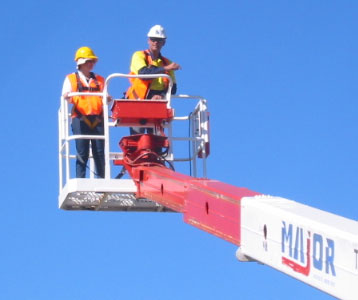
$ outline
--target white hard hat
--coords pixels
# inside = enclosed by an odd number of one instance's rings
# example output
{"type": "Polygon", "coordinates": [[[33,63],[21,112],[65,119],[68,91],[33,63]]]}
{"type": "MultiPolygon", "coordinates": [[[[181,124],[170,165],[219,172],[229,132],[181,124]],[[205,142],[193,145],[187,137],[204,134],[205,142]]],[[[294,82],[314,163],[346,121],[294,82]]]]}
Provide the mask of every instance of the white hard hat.
{"type": "Polygon", "coordinates": [[[148,37],[161,38],[166,39],[167,37],[165,31],[165,29],[160,25],[153,25],[155,26],[151,27],[147,35],[148,37]]]}

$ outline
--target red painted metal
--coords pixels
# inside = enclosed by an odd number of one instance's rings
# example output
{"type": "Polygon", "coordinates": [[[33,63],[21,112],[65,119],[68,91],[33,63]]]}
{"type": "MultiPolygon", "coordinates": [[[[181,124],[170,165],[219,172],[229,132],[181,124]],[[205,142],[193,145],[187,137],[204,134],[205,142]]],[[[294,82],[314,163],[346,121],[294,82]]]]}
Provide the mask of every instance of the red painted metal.
{"type": "Polygon", "coordinates": [[[259,195],[259,193],[243,188],[237,187],[214,180],[204,179],[198,179],[175,172],[165,167],[155,166],[140,166],[132,168],[132,175],[138,187],[137,197],[147,198],[159,203],[176,211],[184,213],[184,221],[189,224],[215,235],[237,245],[240,245],[240,202],[243,197],[250,196],[259,195]]]}
{"type": "Polygon", "coordinates": [[[119,125],[126,126],[151,125],[153,124],[159,126],[164,121],[169,121],[173,119],[174,114],[174,110],[171,108],[167,108],[167,101],[161,100],[140,101],[130,100],[116,100],[112,108],[112,118],[118,121],[119,125]]]}
{"type": "Polygon", "coordinates": [[[140,165],[164,165],[163,156],[168,150],[169,144],[167,137],[150,134],[138,134],[136,135],[127,136],[122,138],[119,144],[124,154],[123,160],[114,160],[114,164],[119,165],[124,165],[131,175],[132,167],[140,165]]]}
{"type": "MultiPolygon", "coordinates": [[[[144,125],[143,120],[154,123],[157,128],[164,135],[160,136],[149,134],[126,136],[119,142],[123,152],[123,159],[115,162],[124,166],[137,185],[137,197],[150,199],[163,205],[175,211],[183,213],[185,222],[240,246],[240,205],[242,197],[259,195],[259,193],[243,188],[237,187],[214,180],[194,178],[174,171],[165,166],[165,156],[169,143],[163,132],[163,122],[173,119],[173,109],[167,109],[166,102],[160,101],[119,101],[113,112],[113,117],[123,124],[144,125]]],[[[206,157],[209,153],[209,142],[205,144],[206,157]]]]}

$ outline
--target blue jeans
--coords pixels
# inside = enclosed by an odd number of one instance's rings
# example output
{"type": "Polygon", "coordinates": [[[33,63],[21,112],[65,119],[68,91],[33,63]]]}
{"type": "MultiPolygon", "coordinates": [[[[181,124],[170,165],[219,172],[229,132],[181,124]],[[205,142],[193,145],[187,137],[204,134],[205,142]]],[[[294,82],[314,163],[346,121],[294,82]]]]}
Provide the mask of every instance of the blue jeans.
{"type": "MultiPolygon", "coordinates": [[[[76,163],[76,178],[86,178],[86,171],[87,163],[89,156],[89,148],[91,143],[92,148],[92,152],[96,169],[96,173],[97,177],[104,178],[105,169],[104,154],[104,140],[100,139],[75,139],[77,152],[76,163]]],[[[72,130],[74,135],[103,135],[104,133],[103,119],[94,129],[90,128],[80,117],[76,117],[72,119],[72,130]]],[[[99,116],[85,116],[92,122],[99,116]]]]}

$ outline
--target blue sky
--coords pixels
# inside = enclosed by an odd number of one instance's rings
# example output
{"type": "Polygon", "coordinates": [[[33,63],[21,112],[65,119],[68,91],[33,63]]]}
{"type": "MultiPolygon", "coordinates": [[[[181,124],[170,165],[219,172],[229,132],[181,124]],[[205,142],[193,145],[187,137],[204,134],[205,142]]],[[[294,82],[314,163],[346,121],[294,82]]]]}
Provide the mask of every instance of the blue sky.
{"type": "Polygon", "coordinates": [[[127,73],[132,52],[146,48],[146,33],[152,25],[163,24],[169,36],[162,54],[183,65],[177,73],[179,93],[200,95],[208,99],[211,116],[211,154],[208,165],[210,178],[275,196],[281,196],[352,219],[358,219],[356,200],[357,172],[357,55],[358,1],[278,1],[166,1],[158,4],[146,1],[44,1],[46,0],[4,2],[1,13],[2,45],[0,49],[3,65],[1,97],[3,102],[1,139],[2,173],[2,206],[0,210],[1,246],[0,299],[7,299],[304,299],[331,299],[331,297],[267,267],[253,263],[239,263],[235,257],[236,246],[183,223],[180,214],[75,212],[58,210],[57,113],[64,75],[74,71],[74,51],[81,46],[91,46],[100,58],[95,71],[104,76],[114,72],[127,73]]]}

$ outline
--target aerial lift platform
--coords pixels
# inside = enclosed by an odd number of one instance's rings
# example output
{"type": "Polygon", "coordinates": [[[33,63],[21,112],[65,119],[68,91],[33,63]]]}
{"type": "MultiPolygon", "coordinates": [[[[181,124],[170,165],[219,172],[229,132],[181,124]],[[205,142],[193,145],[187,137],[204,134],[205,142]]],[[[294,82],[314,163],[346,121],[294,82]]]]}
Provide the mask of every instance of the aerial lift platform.
{"type": "Polygon", "coordinates": [[[62,98],[59,113],[59,208],[67,210],[138,211],[167,212],[178,212],[183,214],[185,222],[198,228],[239,246],[235,256],[241,261],[255,261],[265,264],[338,298],[345,299],[358,299],[358,222],[280,197],[265,195],[245,188],[233,186],[216,180],[206,179],[206,159],[210,152],[209,115],[206,101],[203,97],[183,96],[171,96],[172,81],[170,77],[165,75],[128,75],[119,73],[110,75],[106,80],[103,93],[72,93],[72,96],[89,94],[101,96],[107,100],[109,83],[115,78],[141,77],[146,78],[166,76],[170,83],[167,95],[163,100],[116,99],[110,116],[107,102],[103,100],[105,132],[103,136],[75,136],[70,134],[70,116],[67,102],[62,98]],[[98,179],[91,173],[89,178],[79,179],[73,177],[73,164],[69,163],[76,157],[73,146],[74,140],[79,138],[104,139],[105,145],[105,178],[98,179]],[[134,127],[152,127],[155,133],[123,136],[118,144],[122,151],[113,151],[111,132],[119,127],[134,127]],[[197,101],[192,112],[188,116],[177,117],[171,103],[176,97],[181,101],[192,99],[197,101]],[[174,156],[173,146],[175,142],[189,143],[191,151],[187,157],[181,158],[174,156]],[[173,129],[175,122],[188,122],[190,130],[188,136],[174,136],[173,129]],[[175,171],[174,166],[179,162],[191,162],[192,174],[186,175],[175,171]],[[117,176],[112,168],[123,167],[117,176]],[[124,171],[128,174],[129,178],[122,178],[124,171]]]}
{"type": "MultiPolygon", "coordinates": [[[[191,164],[192,174],[195,177],[199,176],[198,172],[201,172],[201,176],[206,176],[206,155],[204,151],[208,151],[209,139],[209,117],[205,99],[201,97],[184,95],[170,96],[171,86],[164,100],[136,100],[114,99],[111,106],[119,108],[110,116],[108,103],[104,100],[104,136],[73,135],[70,128],[71,120],[69,103],[61,96],[61,106],[58,113],[59,131],[59,208],[67,210],[141,211],[156,211],[160,212],[172,210],[149,199],[136,197],[137,188],[132,178],[120,179],[113,166],[118,164],[123,158],[123,154],[120,150],[117,139],[111,146],[111,130],[120,127],[154,127],[156,134],[163,135],[165,130],[169,145],[165,159],[167,163],[172,165],[176,162],[187,162],[191,164]],[[74,178],[74,161],[76,157],[76,151],[74,145],[75,139],[101,139],[105,141],[105,179],[95,178],[93,159],[90,157],[89,178],[74,178]],[[172,106],[173,99],[180,101],[196,101],[194,109],[189,115],[179,116],[174,116],[174,110],[172,106]],[[176,142],[181,143],[190,143],[190,152],[187,157],[174,157],[173,146],[176,142]],[[187,123],[190,131],[188,136],[173,136],[173,123],[187,123]],[[201,167],[198,167],[200,155],[201,159],[201,167]]],[[[103,93],[73,93],[69,96],[84,95],[97,95],[107,97],[109,85],[113,79],[121,78],[136,77],[135,75],[119,74],[111,74],[106,80],[103,93]]],[[[154,76],[140,76],[152,78],[154,76]]]]}

